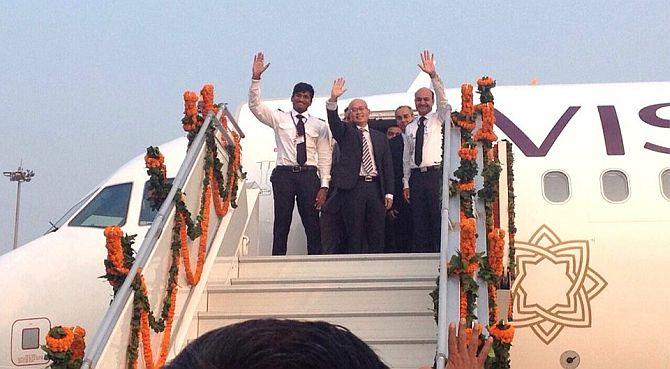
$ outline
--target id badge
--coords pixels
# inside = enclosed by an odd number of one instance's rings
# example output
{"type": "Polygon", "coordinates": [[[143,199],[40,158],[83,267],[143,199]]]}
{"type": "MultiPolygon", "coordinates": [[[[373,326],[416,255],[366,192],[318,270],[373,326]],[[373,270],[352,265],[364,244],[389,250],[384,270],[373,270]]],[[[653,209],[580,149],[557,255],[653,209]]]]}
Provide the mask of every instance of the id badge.
{"type": "Polygon", "coordinates": [[[297,136],[294,140],[295,143],[297,144],[301,144],[305,142],[305,136],[303,135],[301,136],[297,136]]]}

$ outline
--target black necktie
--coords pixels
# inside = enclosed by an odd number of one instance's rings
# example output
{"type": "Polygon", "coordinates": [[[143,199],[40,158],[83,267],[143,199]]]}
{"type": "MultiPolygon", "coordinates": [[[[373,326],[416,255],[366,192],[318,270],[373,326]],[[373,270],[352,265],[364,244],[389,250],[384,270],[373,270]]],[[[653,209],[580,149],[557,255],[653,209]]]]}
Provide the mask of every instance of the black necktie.
{"type": "Polygon", "coordinates": [[[307,160],[306,143],[305,131],[304,116],[300,114],[297,115],[298,120],[297,127],[297,132],[298,138],[302,137],[301,142],[297,144],[297,161],[298,165],[305,165],[307,160]]]}
{"type": "Polygon", "coordinates": [[[415,157],[415,164],[420,167],[422,160],[422,153],[424,141],[425,123],[426,118],[422,116],[419,120],[418,127],[416,134],[415,157]]]}

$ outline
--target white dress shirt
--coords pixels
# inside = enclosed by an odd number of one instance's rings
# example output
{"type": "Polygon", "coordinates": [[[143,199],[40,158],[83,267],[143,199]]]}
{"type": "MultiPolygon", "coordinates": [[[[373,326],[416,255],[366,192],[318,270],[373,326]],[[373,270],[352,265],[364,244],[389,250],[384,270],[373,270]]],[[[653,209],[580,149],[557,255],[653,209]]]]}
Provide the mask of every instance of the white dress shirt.
{"type": "Polygon", "coordinates": [[[298,113],[302,115],[305,123],[305,134],[307,157],[305,165],[317,167],[322,187],[328,187],[331,178],[332,152],[331,136],[329,128],[325,121],[310,115],[308,112],[299,113],[294,110],[286,112],[270,108],[262,103],[260,95],[260,80],[252,80],[250,88],[248,105],[250,110],[259,121],[274,129],[277,148],[277,154],[276,165],[285,165],[294,166],[298,165],[297,158],[297,145],[302,139],[297,134],[298,113]]]}
{"type": "Polygon", "coordinates": [[[414,159],[415,155],[416,136],[419,120],[422,116],[417,116],[406,128],[403,136],[404,140],[403,165],[403,188],[409,188],[409,180],[412,169],[432,166],[441,164],[442,158],[442,127],[451,114],[451,107],[447,100],[443,84],[438,75],[436,75],[431,80],[436,97],[437,111],[429,113],[425,115],[425,119],[424,140],[422,154],[422,162],[417,166],[414,159]]]}
{"type": "Polygon", "coordinates": [[[373,169],[371,173],[367,173],[364,167],[363,160],[361,160],[361,165],[359,175],[362,176],[377,176],[378,172],[376,166],[373,147],[371,139],[368,124],[363,127],[358,127],[359,130],[362,131],[362,135],[366,142],[369,149],[371,160],[372,158],[372,167],[373,169]]]}

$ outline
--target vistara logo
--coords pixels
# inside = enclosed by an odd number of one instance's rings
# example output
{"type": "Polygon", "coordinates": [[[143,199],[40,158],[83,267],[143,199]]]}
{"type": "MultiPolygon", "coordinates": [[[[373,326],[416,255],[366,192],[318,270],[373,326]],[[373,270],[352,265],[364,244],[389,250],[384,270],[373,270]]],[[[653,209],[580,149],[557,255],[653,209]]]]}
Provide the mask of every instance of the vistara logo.
{"type": "Polygon", "coordinates": [[[514,326],[519,327],[530,327],[540,340],[547,345],[553,341],[565,327],[582,328],[591,327],[591,301],[607,287],[606,280],[589,266],[589,242],[585,240],[562,241],[548,226],[542,225],[531,237],[528,242],[515,241],[516,278],[512,290],[514,297],[514,326]]]}

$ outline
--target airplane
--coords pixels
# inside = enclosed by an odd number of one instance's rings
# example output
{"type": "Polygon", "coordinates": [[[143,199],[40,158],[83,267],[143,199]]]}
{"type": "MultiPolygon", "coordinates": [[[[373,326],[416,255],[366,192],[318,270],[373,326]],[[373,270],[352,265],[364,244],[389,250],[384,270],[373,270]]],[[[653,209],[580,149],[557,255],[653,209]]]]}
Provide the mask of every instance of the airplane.
{"type": "MultiPolygon", "coordinates": [[[[670,294],[665,273],[670,257],[670,82],[645,82],[560,85],[501,86],[494,88],[498,137],[513,143],[516,208],[517,265],[520,271],[512,289],[517,297],[514,308],[517,330],[511,356],[514,368],[561,367],[603,368],[667,368],[670,358],[666,343],[670,322],[665,316],[670,294]]],[[[147,177],[142,154],[133,158],[88,193],[59,220],[52,231],[0,257],[0,290],[4,294],[0,304],[0,368],[43,368],[46,364],[40,346],[49,327],[71,321],[87,328],[92,337],[111,300],[111,288],[99,278],[104,269],[102,261],[106,256],[102,226],[118,223],[127,234],[137,234],[136,247],[140,245],[155,215],[146,200],[147,177]]],[[[260,188],[259,255],[271,254],[272,199],[269,178],[275,159],[273,131],[257,121],[243,102],[234,114],[249,140],[243,141],[243,165],[249,183],[260,188]]],[[[360,97],[367,101],[372,119],[392,121],[395,107],[412,104],[414,91],[430,82],[421,74],[406,92],[360,97]]],[[[159,146],[165,156],[168,176],[174,176],[185,156],[187,141],[182,137],[159,146]]],[[[294,214],[289,242],[288,254],[305,254],[305,238],[298,216],[294,214]]],[[[315,97],[309,113],[325,119],[325,97],[315,97]]],[[[447,95],[454,111],[460,108],[460,88],[447,89],[447,95]]],[[[273,108],[292,109],[289,99],[263,100],[273,108]]],[[[340,109],[351,100],[341,99],[340,109]]]]}

